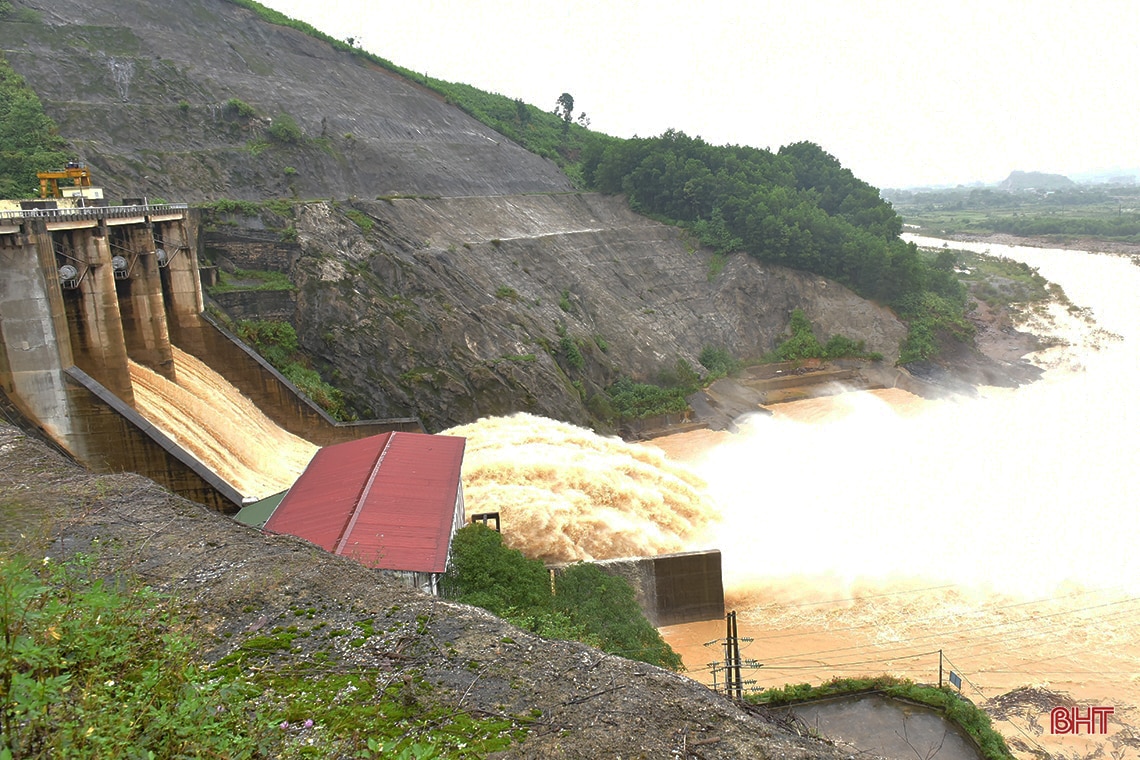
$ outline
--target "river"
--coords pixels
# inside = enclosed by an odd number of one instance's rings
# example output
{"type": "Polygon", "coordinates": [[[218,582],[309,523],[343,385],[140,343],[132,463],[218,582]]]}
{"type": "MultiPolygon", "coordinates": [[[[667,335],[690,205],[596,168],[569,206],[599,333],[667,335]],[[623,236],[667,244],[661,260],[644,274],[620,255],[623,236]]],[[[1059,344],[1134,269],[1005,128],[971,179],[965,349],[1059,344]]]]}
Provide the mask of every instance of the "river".
{"type": "MultiPolygon", "coordinates": [[[[944,667],[964,678],[963,693],[1007,718],[996,723],[1023,758],[1040,748],[1067,757],[1135,755],[1118,726],[1106,737],[1050,735],[1048,710],[1070,697],[1115,707],[1115,719],[1137,726],[1140,676],[1140,487],[1135,472],[1140,430],[1136,387],[1140,371],[1140,269],[1128,257],[1056,249],[955,242],[949,245],[1027,262],[1055,283],[1096,322],[1064,318],[1040,327],[1066,336],[1072,342],[1033,358],[1049,369],[1040,381],[1015,390],[982,389],[977,397],[928,402],[898,391],[848,394],[775,407],[773,417],[755,417],[740,435],[709,438],[695,446],[665,440],[706,480],[723,517],[712,543],[723,550],[729,606],[740,610],[740,633],[754,638],[744,654],[765,664],[749,675],[760,687],[882,672],[935,683],[942,649],[944,667]]],[[[702,666],[720,653],[699,645],[724,634],[722,622],[664,629],[697,679],[710,679],[702,666]]],[[[923,246],[942,247],[942,240],[908,237],[923,246]]]]}

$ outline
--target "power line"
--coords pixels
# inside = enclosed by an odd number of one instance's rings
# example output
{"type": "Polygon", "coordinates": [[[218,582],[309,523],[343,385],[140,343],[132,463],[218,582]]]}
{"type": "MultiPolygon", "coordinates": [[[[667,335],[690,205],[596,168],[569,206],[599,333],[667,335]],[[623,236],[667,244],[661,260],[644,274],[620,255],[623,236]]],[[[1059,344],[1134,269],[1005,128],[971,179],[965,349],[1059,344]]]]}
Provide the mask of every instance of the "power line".
{"type": "MultiPolygon", "coordinates": [[[[1118,586],[1110,589],[1081,591],[1057,597],[1051,597],[999,606],[978,608],[972,615],[980,615],[990,612],[1002,611],[1037,604],[1046,604],[1077,596],[1082,596],[1097,593],[1104,593],[1124,587],[1118,586]]],[[[819,631],[813,630],[811,631],[799,631],[765,636],[766,640],[813,635],[817,635],[819,631]]],[[[837,633],[881,626],[881,622],[870,622],[858,625],[828,630],[829,633],[837,633]]],[[[912,624],[932,620],[945,619],[945,613],[938,613],[908,620],[912,624]]]]}
{"type": "Polygon", "coordinates": [[[959,587],[959,584],[946,584],[916,589],[901,590],[894,592],[885,592],[877,594],[862,596],[856,596],[830,600],[782,603],[778,602],[773,602],[756,609],[761,610],[767,607],[775,606],[782,607],[797,607],[816,606],[853,601],[860,601],[909,594],[922,593],[928,591],[941,590],[959,587]]]}
{"type": "MultiPolygon", "coordinates": [[[[1046,615],[1035,616],[1031,621],[1002,621],[946,631],[934,632],[907,639],[898,645],[881,651],[886,652],[902,650],[916,642],[956,635],[968,634],[977,631],[998,628],[1005,626],[1023,625],[1029,622],[1036,624],[1043,619],[1053,619],[1067,615],[1124,604],[1140,602],[1140,597],[1070,610],[1066,610],[1046,615]]],[[[776,656],[770,659],[777,660],[793,657],[805,657],[866,649],[868,645],[859,644],[817,651],[799,655],[776,656]]],[[[1061,626],[1052,626],[1038,631],[1045,633],[1061,626]]],[[[764,640],[771,640],[775,636],[766,636],[764,640]]],[[[1140,614],[1139,610],[1125,614],[1140,614]]],[[[850,629],[837,629],[836,632],[843,632],[850,629]]],[[[1002,635],[999,631],[992,635],[1002,635]]]]}
{"type": "MultiPolygon", "coordinates": [[[[989,699],[981,689],[952,663],[948,657],[944,657],[945,660],[956,673],[985,701],[989,699]]],[[[1004,720],[1010,724],[1030,742],[1034,746],[1043,753],[1046,754],[1043,747],[1023,728],[1008,716],[1004,720]]]]}

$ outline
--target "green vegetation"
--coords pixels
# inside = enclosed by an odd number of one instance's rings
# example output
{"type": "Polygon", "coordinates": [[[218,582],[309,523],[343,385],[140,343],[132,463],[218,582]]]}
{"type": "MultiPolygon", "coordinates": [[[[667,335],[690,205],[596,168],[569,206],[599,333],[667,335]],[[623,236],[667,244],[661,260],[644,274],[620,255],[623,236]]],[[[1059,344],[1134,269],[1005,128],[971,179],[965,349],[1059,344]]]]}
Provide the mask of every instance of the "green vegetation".
{"type": "Polygon", "coordinates": [[[366,234],[370,232],[374,225],[374,220],[369,216],[355,209],[349,209],[344,212],[347,217],[351,220],[366,234]]]}
{"type": "Polygon", "coordinates": [[[225,112],[234,116],[244,119],[252,118],[257,116],[256,109],[252,106],[237,98],[231,98],[225,104],[224,108],[225,112]]]}
{"type": "Polygon", "coordinates": [[[202,203],[201,208],[216,215],[236,215],[248,217],[256,217],[260,215],[262,208],[260,203],[253,201],[226,199],[219,200],[202,203]]]}
{"type": "Polygon", "coordinates": [[[841,335],[832,335],[825,344],[820,344],[814,333],[810,322],[802,310],[797,308],[792,313],[790,320],[791,336],[778,346],[774,353],[774,360],[779,361],[794,361],[806,359],[827,359],[850,358],[882,359],[881,355],[866,352],[863,341],[856,341],[841,335]]]}
{"type": "Polygon", "coordinates": [[[218,284],[209,287],[208,292],[211,296],[224,293],[250,291],[290,291],[295,289],[287,274],[279,272],[256,270],[245,270],[237,269],[231,273],[218,269],[218,284]]]}
{"type": "Polygon", "coordinates": [[[0,662],[0,703],[3,707],[0,756],[13,757],[116,757],[132,746],[164,757],[228,754],[231,748],[248,753],[257,741],[246,733],[242,709],[218,713],[216,706],[234,700],[228,684],[216,682],[194,659],[195,645],[185,634],[169,604],[143,588],[121,593],[85,571],[82,557],[75,566],[59,566],[45,559],[41,564],[20,556],[3,559],[0,569],[0,624],[4,632],[0,662]]]}
{"type": "Polygon", "coordinates": [[[993,307],[1016,309],[1026,306],[1031,307],[1048,302],[1055,301],[1071,308],[1075,308],[1059,286],[1048,282],[1034,267],[1009,259],[965,251],[945,249],[938,255],[952,256],[960,272],[959,276],[973,297],[993,307]]]}
{"type": "Polygon", "coordinates": [[[303,133],[293,116],[283,112],[274,117],[267,131],[270,137],[281,143],[293,145],[304,141],[303,133]]]}
{"type": "Polygon", "coordinates": [[[486,609],[518,626],[546,637],[577,640],[621,656],[677,670],[682,666],[681,660],[648,622],[637,605],[633,590],[625,580],[605,573],[594,565],[578,564],[570,566],[556,576],[553,593],[548,572],[541,561],[528,559],[519,551],[503,546],[501,534],[480,524],[473,524],[460,529],[453,540],[451,567],[443,577],[441,587],[447,597],[486,609]]]}
{"type": "Polygon", "coordinates": [[[266,320],[241,320],[234,325],[234,331],[237,336],[252,347],[305,395],[335,419],[345,421],[353,419],[346,407],[342,393],[322,379],[319,372],[309,366],[307,357],[300,352],[298,338],[294,329],[289,323],[266,320]]]}
{"type": "MultiPolygon", "coordinates": [[[[805,142],[782,147],[778,153],[740,146],[716,147],[673,130],[659,137],[612,142],[600,153],[584,154],[582,172],[587,184],[603,192],[625,193],[634,209],[686,227],[721,257],[740,250],[759,259],[823,275],[843,283],[862,296],[890,305],[911,328],[900,362],[931,358],[938,352],[944,339],[969,340],[971,333],[964,326],[965,290],[950,271],[939,269],[913,245],[900,241],[901,220],[874,188],[857,178],[817,145],[805,142]]],[[[714,260],[710,278],[724,265],[714,260]]]]}
{"type": "Polygon", "coordinates": [[[607,398],[604,407],[618,420],[640,419],[661,414],[682,413],[689,409],[686,397],[703,387],[705,382],[686,360],[678,359],[673,368],[660,373],[656,383],[635,382],[624,376],[606,389],[607,398]]]}
{"type": "Polygon", "coordinates": [[[585,361],[575,341],[568,335],[564,335],[560,338],[559,347],[560,355],[566,362],[568,366],[579,371],[585,367],[585,361]]]}
{"type": "Polygon", "coordinates": [[[860,678],[838,678],[818,686],[807,684],[787,685],[782,688],[768,690],[758,695],[748,697],[749,701],[774,706],[845,694],[852,694],[872,691],[893,697],[916,701],[941,711],[947,719],[957,724],[975,740],[987,760],[1013,760],[1013,756],[1001,735],[993,729],[988,715],[948,687],[940,689],[935,687],[918,685],[908,680],[881,676],[860,678]]]}
{"type": "MultiPolygon", "coordinates": [[[[56,126],[46,114],[37,95],[10,66],[4,57],[0,54],[0,198],[25,198],[39,195],[37,172],[62,167],[73,157],[67,152],[67,143],[59,136],[56,126]]],[[[7,14],[13,10],[9,4],[7,14]]],[[[0,13],[1,19],[6,13],[0,13]]]]}
{"type": "Polygon", "coordinates": [[[520,299],[518,292],[512,287],[504,285],[497,288],[495,294],[496,299],[507,300],[514,302],[518,302],[520,299]]]}
{"type": "Polygon", "coordinates": [[[699,363],[707,369],[709,374],[708,380],[726,376],[739,369],[740,363],[726,350],[720,347],[706,346],[698,358],[699,363]]]}
{"type": "Polygon", "coordinates": [[[1053,190],[1008,190],[993,188],[961,188],[925,191],[890,190],[885,193],[907,222],[919,226],[925,234],[984,234],[1001,233],[1019,236],[1049,236],[1061,239],[1092,238],[1140,243],[1140,186],[1134,184],[1081,185],[1053,190]]]}
{"type": "Polygon", "coordinates": [[[301,660],[275,665],[272,654],[289,651],[296,640],[319,630],[278,629],[250,639],[212,668],[195,655],[207,643],[193,638],[202,627],[192,624],[173,602],[124,577],[109,584],[82,555],[66,566],[11,555],[0,561],[0,628],[0,757],[153,758],[343,757],[476,758],[507,748],[525,735],[525,719],[481,718],[429,705],[430,688],[419,678],[391,684],[392,679],[371,669],[330,668],[301,660]]]}

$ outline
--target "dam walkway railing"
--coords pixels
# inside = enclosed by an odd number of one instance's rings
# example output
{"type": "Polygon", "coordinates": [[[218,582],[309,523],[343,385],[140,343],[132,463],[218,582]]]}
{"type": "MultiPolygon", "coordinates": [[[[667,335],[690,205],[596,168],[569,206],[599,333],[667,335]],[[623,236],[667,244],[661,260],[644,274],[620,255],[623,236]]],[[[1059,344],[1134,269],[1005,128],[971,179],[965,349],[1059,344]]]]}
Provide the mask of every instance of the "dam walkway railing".
{"type": "Polygon", "coordinates": [[[39,219],[64,221],[149,216],[168,214],[183,213],[189,208],[187,203],[172,203],[170,204],[153,204],[118,206],[91,206],[49,209],[43,208],[0,211],[0,219],[39,219]]]}

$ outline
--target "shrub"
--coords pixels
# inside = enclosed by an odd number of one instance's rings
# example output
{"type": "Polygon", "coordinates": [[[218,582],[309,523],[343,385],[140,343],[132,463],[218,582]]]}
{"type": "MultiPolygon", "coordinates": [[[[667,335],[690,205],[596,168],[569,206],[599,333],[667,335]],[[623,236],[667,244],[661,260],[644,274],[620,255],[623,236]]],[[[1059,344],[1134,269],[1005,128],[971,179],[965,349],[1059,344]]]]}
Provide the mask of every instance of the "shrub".
{"type": "Polygon", "coordinates": [[[489,610],[514,624],[543,636],[576,640],[625,657],[678,670],[682,661],[645,618],[637,604],[630,584],[620,577],[608,575],[593,565],[578,564],[566,569],[555,581],[556,591],[552,594],[549,574],[541,561],[526,558],[522,553],[503,544],[501,534],[480,524],[471,524],[459,530],[453,539],[451,563],[441,582],[441,590],[448,597],[489,610]]]}
{"type": "Polygon", "coordinates": [[[504,285],[497,288],[495,295],[496,298],[502,300],[508,300],[516,302],[520,299],[519,295],[515,289],[508,286],[504,285]]]}
{"type": "Polygon", "coordinates": [[[560,339],[559,347],[561,352],[567,363],[571,368],[580,370],[586,365],[578,347],[572,338],[567,335],[563,335],[560,339]]]}
{"type": "Polygon", "coordinates": [[[684,412],[688,407],[685,397],[687,388],[669,388],[646,383],[636,383],[627,377],[620,379],[607,389],[612,409],[620,419],[638,419],[659,414],[684,412]]]}
{"type": "Polygon", "coordinates": [[[778,361],[794,361],[813,358],[835,359],[848,357],[859,358],[881,359],[881,355],[866,352],[863,341],[856,341],[841,335],[832,335],[825,344],[821,345],[815,336],[810,322],[802,310],[797,308],[792,313],[790,322],[791,336],[777,347],[774,355],[778,361]]]}
{"type": "Polygon", "coordinates": [[[235,325],[234,330],[238,337],[255,348],[261,356],[273,366],[306,396],[336,419],[346,420],[351,418],[344,401],[343,395],[338,389],[324,381],[316,370],[307,365],[307,358],[302,355],[299,348],[299,340],[293,327],[289,323],[266,320],[242,320],[235,325]]]}
{"type": "Polygon", "coordinates": [[[813,358],[824,358],[824,349],[815,336],[810,322],[802,310],[797,308],[792,313],[790,323],[791,336],[778,346],[776,350],[776,356],[781,361],[792,361],[813,358]]]}
{"type": "Polygon", "coordinates": [[[302,142],[304,138],[302,130],[292,116],[286,113],[282,113],[274,117],[268,131],[270,137],[279,142],[287,144],[296,144],[302,142]]]}
{"type": "Polygon", "coordinates": [[[245,119],[256,117],[256,111],[252,106],[237,98],[231,98],[225,104],[224,109],[226,113],[245,119]]]}
{"type": "Polygon", "coordinates": [[[586,631],[598,641],[597,646],[605,651],[675,670],[683,668],[681,658],[661,637],[644,616],[637,604],[633,588],[623,579],[606,573],[595,565],[579,563],[569,567],[556,578],[555,610],[564,613],[570,620],[580,623],[586,631]]]}
{"type": "Polygon", "coordinates": [[[707,345],[702,351],[698,359],[700,364],[708,370],[711,376],[725,376],[739,368],[739,364],[726,349],[707,345]]]}

